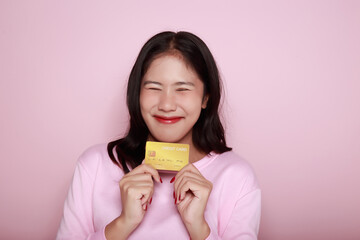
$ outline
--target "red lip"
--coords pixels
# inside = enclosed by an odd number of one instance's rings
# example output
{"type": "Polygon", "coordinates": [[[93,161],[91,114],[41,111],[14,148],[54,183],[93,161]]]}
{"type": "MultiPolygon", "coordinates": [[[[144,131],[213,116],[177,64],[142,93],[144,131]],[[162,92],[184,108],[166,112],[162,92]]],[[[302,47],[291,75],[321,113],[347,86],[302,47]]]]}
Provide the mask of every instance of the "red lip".
{"type": "Polygon", "coordinates": [[[154,117],[158,122],[166,124],[172,124],[177,122],[181,120],[183,118],[181,117],[176,117],[178,116],[172,117],[167,117],[155,115],[154,117]]]}

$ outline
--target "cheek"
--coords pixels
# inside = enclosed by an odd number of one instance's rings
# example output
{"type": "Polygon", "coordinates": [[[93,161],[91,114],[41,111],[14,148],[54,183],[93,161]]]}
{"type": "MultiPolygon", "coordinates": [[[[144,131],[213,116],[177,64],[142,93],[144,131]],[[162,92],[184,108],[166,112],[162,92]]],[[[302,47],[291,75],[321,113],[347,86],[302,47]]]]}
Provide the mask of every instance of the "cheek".
{"type": "Polygon", "coordinates": [[[140,108],[143,114],[143,111],[149,111],[153,106],[157,104],[158,98],[156,95],[147,93],[145,92],[141,92],[140,95],[140,108]]]}
{"type": "Polygon", "coordinates": [[[149,94],[145,93],[147,92],[141,91],[140,94],[140,107],[142,108],[147,103],[149,98],[149,94]]]}
{"type": "Polygon", "coordinates": [[[202,98],[201,98],[195,97],[197,98],[193,98],[183,99],[183,102],[182,100],[181,104],[186,111],[187,112],[190,114],[199,115],[201,111],[202,107],[202,98]]]}
{"type": "Polygon", "coordinates": [[[144,95],[146,94],[141,93],[140,96],[140,108],[142,116],[144,117],[144,113],[148,107],[146,103],[147,103],[146,99],[148,98],[144,95]]]}

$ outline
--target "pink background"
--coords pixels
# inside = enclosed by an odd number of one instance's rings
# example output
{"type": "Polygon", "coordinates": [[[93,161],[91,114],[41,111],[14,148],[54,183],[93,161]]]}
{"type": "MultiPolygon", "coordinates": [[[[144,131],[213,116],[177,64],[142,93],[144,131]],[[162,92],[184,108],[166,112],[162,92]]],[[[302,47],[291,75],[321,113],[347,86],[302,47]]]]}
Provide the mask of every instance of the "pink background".
{"type": "Polygon", "coordinates": [[[128,125],[124,94],[127,76],[141,46],[152,35],[163,30],[187,30],[195,33],[205,40],[217,60],[226,87],[226,96],[223,107],[229,145],[252,164],[257,174],[263,193],[263,206],[260,235],[262,240],[345,239],[360,239],[360,8],[360,1],[280,1],[208,1],[204,0],[186,1],[42,1],[0,0],[0,189],[0,239],[54,239],[61,217],[62,209],[77,158],[88,146],[121,137],[128,125]]]}

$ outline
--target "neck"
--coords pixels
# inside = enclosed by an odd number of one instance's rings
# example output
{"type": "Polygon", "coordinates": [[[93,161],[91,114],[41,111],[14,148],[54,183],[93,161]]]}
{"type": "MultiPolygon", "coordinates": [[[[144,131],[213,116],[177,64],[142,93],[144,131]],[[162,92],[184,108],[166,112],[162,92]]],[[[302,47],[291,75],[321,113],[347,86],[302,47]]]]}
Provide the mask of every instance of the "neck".
{"type": "Polygon", "coordinates": [[[194,163],[198,161],[206,156],[206,153],[203,152],[198,150],[191,142],[190,146],[189,159],[189,163],[194,163]]]}
{"type": "Polygon", "coordinates": [[[190,152],[189,161],[189,163],[194,163],[200,160],[206,156],[206,154],[205,153],[201,153],[193,154],[190,152]]]}

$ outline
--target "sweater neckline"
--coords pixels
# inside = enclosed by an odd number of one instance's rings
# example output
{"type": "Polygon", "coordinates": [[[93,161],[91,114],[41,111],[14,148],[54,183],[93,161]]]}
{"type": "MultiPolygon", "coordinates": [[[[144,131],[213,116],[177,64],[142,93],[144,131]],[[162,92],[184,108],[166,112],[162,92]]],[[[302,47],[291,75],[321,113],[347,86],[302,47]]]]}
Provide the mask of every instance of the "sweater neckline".
{"type": "Polygon", "coordinates": [[[196,167],[196,168],[200,170],[205,168],[208,165],[214,160],[216,159],[219,154],[212,151],[213,152],[211,152],[203,157],[203,158],[199,160],[192,164],[196,167]]]}

